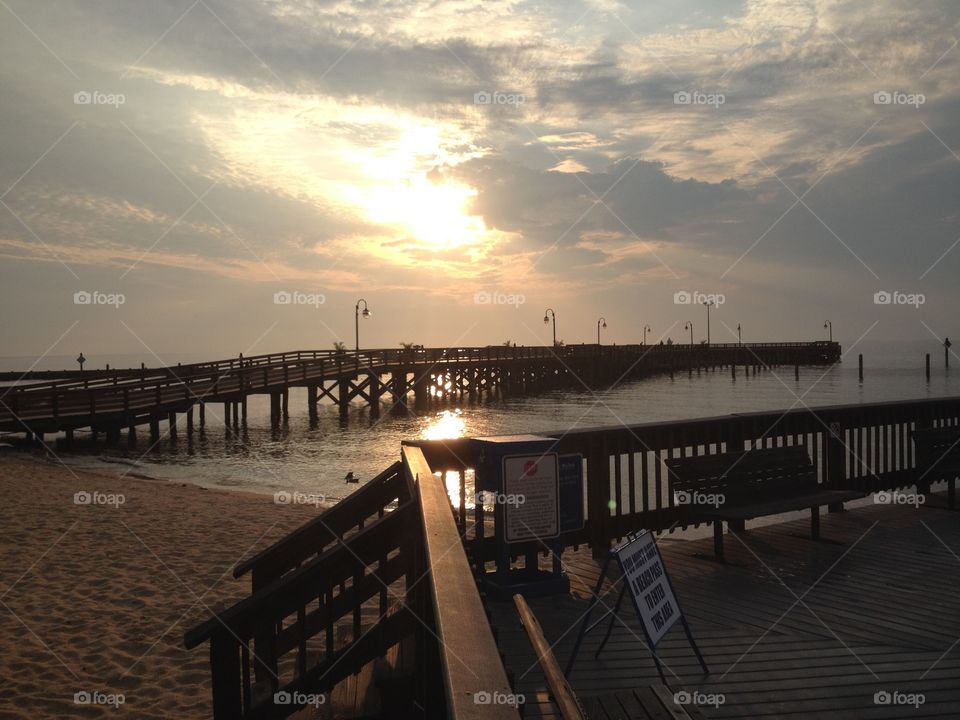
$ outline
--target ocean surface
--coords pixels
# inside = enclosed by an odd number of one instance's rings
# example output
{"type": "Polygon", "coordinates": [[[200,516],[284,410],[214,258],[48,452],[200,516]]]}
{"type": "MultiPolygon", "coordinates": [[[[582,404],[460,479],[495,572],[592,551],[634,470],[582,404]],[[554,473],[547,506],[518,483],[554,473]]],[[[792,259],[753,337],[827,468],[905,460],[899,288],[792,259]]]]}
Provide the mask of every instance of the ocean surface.
{"type": "MultiPolygon", "coordinates": [[[[682,419],[750,411],[960,395],[960,359],[950,371],[944,368],[943,349],[933,339],[929,342],[865,343],[844,351],[844,362],[831,367],[801,367],[798,381],[791,366],[745,377],[740,367],[734,382],[728,370],[657,377],[626,383],[604,393],[572,389],[532,395],[438,404],[419,414],[393,414],[385,404],[380,418],[372,419],[368,409],[357,405],[342,422],[335,406],[326,403],[319,407],[319,420],[312,424],[307,415],[306,389],[291,389],[289,422],[279,430],[270,429],[268,396],[250,396],[247,427],[236,434],[227,432],[221,417],[223,405],[208,405],[206,428],[189,439],[182,425],[177,442],[164,438],[152,448],[145,427],[139,431],[137,447],[88,447],[68,452],[56,450],[57,458],[69,465],[209,486],[269,493],[285,491],[319,495],[333,503],[355,487],[343,483],[348,471],[365,481],[398,459],[403,439],[494,435],[682,419]],[[932,355],[932,375],[928,383],[924,375],[924,353],[932,355]],[[858,381],[857,354],[864,353],[865,375],[862,383],[858,381]]],[[[137,367],[151,359],[134,356],[90,357],[87,367],[137,367]]],[[[73,357],[48,357],[36,364],[36,370],[73,367],[73,357]]],[[[0,358],[0,370],[25,370],[34,358],[0,358]]],[[[167,362],[190,362],[214,358],[174,357],[167,362]]]]}

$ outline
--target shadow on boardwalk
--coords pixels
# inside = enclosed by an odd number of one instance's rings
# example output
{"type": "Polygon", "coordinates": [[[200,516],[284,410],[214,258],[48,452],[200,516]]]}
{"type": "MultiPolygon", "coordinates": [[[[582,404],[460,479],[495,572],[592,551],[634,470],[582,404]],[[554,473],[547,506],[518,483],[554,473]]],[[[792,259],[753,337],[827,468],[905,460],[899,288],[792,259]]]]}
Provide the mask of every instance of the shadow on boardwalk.
{"type": "MultiPolygon", "coordinates": [[[[847,512],[823,516],[823,542],[809,541],[807,519],[753,529],[727,540],[727,565],[711,561],[712,542],[709,538],[688,541],[662,536],[660,546],[677,594],[712,672],[705,678],[678,625],[660,643],[671,689],[724,694],[725,704],[700,709],[710,718],[846,718],[959,717],[960,705],[960,514],[930,507],[866,505],[847,512]],[[926,702],[920,706],[875,703],[875,693],[922,693],[926,702]]],[[[570,680],[576,692],[583,697],[655,683],[657,674],[632,608],[621,610],[619,622],[599,659],[593,659],[605,625],[587,636],[570,680]]],[[[566,664],[600,566],[586,547],[564,554],[573,597],[536,599],[529,601],[562,665],[566,664]]],[[[518,692],[526,694],[526,718],[559,717],[548,701],[543,678],[512,603],[488,603],[508,669],[514,673],[518,692]]],[[[620,588],[618,581],[602,600],[612,609],[620,588]]]]}

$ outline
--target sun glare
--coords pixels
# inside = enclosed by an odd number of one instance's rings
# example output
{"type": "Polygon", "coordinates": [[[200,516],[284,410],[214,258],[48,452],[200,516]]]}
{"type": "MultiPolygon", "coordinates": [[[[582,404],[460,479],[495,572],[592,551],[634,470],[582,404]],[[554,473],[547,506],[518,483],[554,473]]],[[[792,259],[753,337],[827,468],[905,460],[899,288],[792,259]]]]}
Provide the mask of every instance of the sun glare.
{"type": "Polygon", "coordinates": [[[467,204],[477,194],[476,190],[461,184],[449,182],[435,183],[422,174],[408,179],[405,183],[376,189],[367,194],[366,211],[372,221],[398,227],[431,249],[449,249],[477,243],[487,231],[482,217],[468,215],[467,204]]]}
{"type": "Polygon", "coordinates": [[[422,434],[423,439],[432,440],[454,439],[464,436],[466,429],[466,424],[459,411],[443,411],[435,418],[423,429],[422,434]]]}

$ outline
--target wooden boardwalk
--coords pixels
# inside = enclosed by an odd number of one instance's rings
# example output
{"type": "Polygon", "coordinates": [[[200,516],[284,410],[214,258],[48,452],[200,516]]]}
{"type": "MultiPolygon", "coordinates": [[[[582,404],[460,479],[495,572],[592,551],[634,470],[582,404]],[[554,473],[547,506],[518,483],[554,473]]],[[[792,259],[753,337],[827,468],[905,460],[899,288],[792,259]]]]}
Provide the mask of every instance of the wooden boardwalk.
{"type": "MultiPolygon", "coordinates": [[[[727,539],[727,565],[712,561],[712,539],[680,540],[677,535],[661,535],[660,546],[679,599],[712,672],[704,677],[678,625],[664,638],[660,648],[671,690],[724,695],[724,704],[700,709],[709,718],[960,718],[960,515],[933,507],[941,498],[929,498],[928,507],[869,505],[822,517],[823,542],[808,540],[808,518],[754,529],[727,539]],[[875,693],[923,693],[923,705],[876,704],[875,693]]],[[[609,642],[598,660],[593,657],[606,625],[587,636],[570,679],[576,692],[584,697],[639,687],[657,681],[655,666],[643,643],[639,623],[627,598],[609,642]]],[[[562,666],[567,661],[600,566],[586,547],[565,552],[564,563],[571,580],[571,596],[529,600],[562,666]]],[[[559,717],[547,699],[543,676],[511,602],[487,602],[500,647],[519,693],[526,695],[526,718],[559,717]]],[[[606,584],[603,602],[612,610],[620,587],[606,584]]]]}

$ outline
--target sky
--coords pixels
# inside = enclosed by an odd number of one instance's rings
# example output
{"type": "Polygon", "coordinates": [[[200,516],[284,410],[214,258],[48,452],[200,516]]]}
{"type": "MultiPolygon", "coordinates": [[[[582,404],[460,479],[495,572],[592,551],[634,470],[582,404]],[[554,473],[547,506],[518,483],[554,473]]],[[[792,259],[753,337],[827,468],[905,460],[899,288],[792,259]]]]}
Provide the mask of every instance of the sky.
{"type": "Polygon", "coordinates": [[[738,323],[745,341],[827,339],[826,320],[848,352],[865,340],[929,340],[960,334],[957,281],[960,270],[960,4],[945,1],[717,0],[511,2],[507,0],[169,0],[0,0],[0,355],[32,358],[77,352],[142,354],[156,361],[183,353],[213,357],[354,344],[356,303],[363,297],[372,313],[359,327],[362,347],[551,343],[546,307],[555,311],[558,340],[596,343],[598,321],[604,317],[603,343],[624,343],[665,340],[703,340],[710,300],[712,342],[735,340],[738,323]]]}

